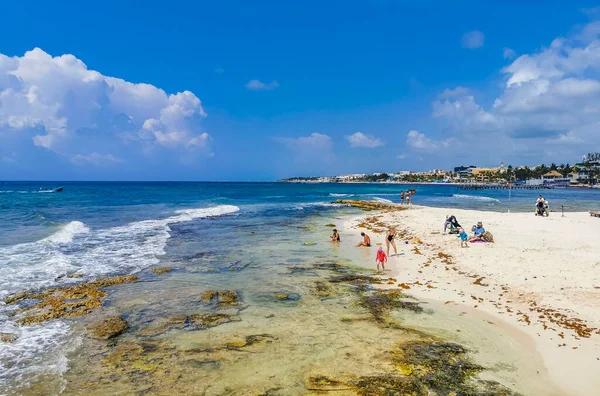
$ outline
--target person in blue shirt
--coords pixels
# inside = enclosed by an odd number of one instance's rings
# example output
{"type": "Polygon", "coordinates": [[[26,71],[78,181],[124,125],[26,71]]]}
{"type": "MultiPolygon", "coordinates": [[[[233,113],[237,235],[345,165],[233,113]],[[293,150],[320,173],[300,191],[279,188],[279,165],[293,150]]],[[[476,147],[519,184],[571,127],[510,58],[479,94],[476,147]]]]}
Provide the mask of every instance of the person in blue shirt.
{"type": "Polygon", "coordinates": [[[478,222],[476,226],[473,229],[474,234],[469,240],[470,242],[477,241],[483,241],[482,237],[485,232],[482,222],[478,222]]]}
{"type": "Polygon", "coordinates": [[[464,229],[462,228],[459,229],[459,235],[456,237],[460,238],[460,244],[461,248],[466,247],[468,248],[468,235],[464,229]]]}

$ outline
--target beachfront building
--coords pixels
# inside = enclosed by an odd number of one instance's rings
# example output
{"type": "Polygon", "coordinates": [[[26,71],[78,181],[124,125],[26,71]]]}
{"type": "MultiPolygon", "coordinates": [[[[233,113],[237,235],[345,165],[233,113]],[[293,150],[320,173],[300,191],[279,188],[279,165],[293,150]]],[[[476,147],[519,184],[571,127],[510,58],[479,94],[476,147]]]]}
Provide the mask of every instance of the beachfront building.
{"type": "Polygon", "coordinates": [[[574,165],[571,172],[568,174],[571,184],[575,185],[580,184],[590,184],[597,183],[600,178],[600,153],[589,153],[584,155],[581,162],[574,165]]]}
{"type": "Polygon", "coordinates": [[[346,175],[340,175],[336,177],[335,176],[335,181],[338,182],[347,182],[358,181],[363,179],[367,176],[364,174],[348,174],[346,175]]]}
{"type": "Polygon", "coordinates": [[[459,166],[454,168],[454,173],[457,173],[460,178],[468,178],[472,176],[472,170],[476,168],[476,166],[472,165],[468,166],[459,166]]]}

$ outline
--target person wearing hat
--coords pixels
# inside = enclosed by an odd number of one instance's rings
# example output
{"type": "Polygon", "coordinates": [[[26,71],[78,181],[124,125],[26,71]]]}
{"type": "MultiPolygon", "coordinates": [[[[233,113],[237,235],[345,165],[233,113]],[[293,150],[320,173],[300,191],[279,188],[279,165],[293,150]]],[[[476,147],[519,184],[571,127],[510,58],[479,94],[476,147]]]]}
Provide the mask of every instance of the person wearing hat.
{"type": "Polygon", "coordinates": [[[478,222],[476,226],[473,227],[473,230],[474,234],[469,240],[470,242],[478,240],[481,241],[483,240],[482,237],[485,232],[482,222],[478,222]]]}
{"type": "Polygon", "coordinates": [[[338,229],[333,229],[333,234],[329,237],[331,238],[331,242],[341,242],[340,236],[337,230],[338,229]]]}

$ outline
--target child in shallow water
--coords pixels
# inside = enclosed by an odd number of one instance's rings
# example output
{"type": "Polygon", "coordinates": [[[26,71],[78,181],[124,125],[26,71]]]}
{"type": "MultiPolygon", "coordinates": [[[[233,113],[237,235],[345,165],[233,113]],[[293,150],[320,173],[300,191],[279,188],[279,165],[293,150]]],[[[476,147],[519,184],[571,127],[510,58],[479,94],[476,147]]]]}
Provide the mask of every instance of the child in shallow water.
{"type": "Polygon", "coordinates": [[[460,238],[460,242],[461,248],[465,247],[469,247],[468,244],[468,235],[464,229],[462,228],[460,228],[458,238],[460,238]]]}
{"type": "Polygon", "coordinates": [[[385,266],[384,265],[387,261],[387,256],[382,247],[380,246],[378,249],[376,258],[377,268],[378,272],[379,271],[379,267],[381,263],[382,270],[386,271],[385,270],[385,266]]]}

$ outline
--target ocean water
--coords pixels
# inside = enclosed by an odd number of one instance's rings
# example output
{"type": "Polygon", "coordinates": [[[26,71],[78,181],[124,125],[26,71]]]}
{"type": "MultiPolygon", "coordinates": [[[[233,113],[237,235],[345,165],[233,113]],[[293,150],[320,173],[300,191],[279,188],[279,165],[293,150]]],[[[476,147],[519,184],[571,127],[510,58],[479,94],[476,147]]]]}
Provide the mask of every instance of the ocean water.
{"type": "MultiPolygon", "coordinates": [[[[137,274],[141,281],[115,287],[103,310],[125,316],[132,330],[123,339],[134,343],[140,340],[135,334],[159,318],[210,312],[215,308],[201,305],[199,295],[206,290],[237,290],[245,305],[234,313],[241,318],[240,324],[221,326],[201,332],[171,332],[165,336],[170,344],[189,349],[200,348],[223,351],[214,344],[254,334],[272,334],[276,349],[247,361],[221,352],[210,358],[223,368],[197,372],[185,383],[192,387],[205,380],[214,385],[205,394],[223,394],[228,388],[266,390],[275,371],[283,378],[278,386],[295,391],[285,394],[303,394],[302,377],[317,369],[330,372],[332,367],[344,367],[356,374],[370,374],[380,366],[372,358],[375,349],[392,346],[399,335],[358,321],[349,329],[341,317],[365,315],[351,300],[357,296],[342,293],[326,302],[313,296],[315,282],[327,276],[314,263],[340,261],[358,265],[365,257],[357,257],[355,250],[337,247],[326,242],[332,229],[326,226],[358,211],[331,203],[340,198],[398,202],[398,191],[409,186],[370,184],[202,183],[5,183],[0,186],[0,300],[25,290],[40,290],[114,275],[137,274]],[[159,277],[150,272],[151,267],[170,266],[175,270],[159,277]],[[50,188],[64,185],[62,193],[39,193],[39,188],[50,188]],[[247,373],[246,380],[228,378],[230,371],[247,373]],[[282,302],[272,297],[281,293],[290,297],[282,302]],[[330,334],[344,333],[332,342],[330,334]],[[337,355],[339,348],[347,350],[345,355],[337,355]],[[80,278],[64,276],[77,274],[80,278]]],[[[77,394],[83,392],[82,378],[95,378],[99,395],[106,391],[108,377],[112,393],[132,393],[146,387],[125,375],[114,381],[114,373],[105,373],[100,356],[110,356],[106,344],[93,342],[85,337],[86,317],[53,321],[31,326],[17,325],[19,305],[0,304],[0,333],[17,334],[16,342],[0,344],[0,394],[77,394]]],[[[508,210],[507,191],[459,191],[449,186],[417,186],[414,204],[493,210],[508,210]]],[[[541,191],[552,202],[566,206],[570,210],[586,210],[596,206],[600,191],[582,190],[541,191]]],[[[510,210],[530,210],[538,191],[513,191],[510,202],[510,210]]],[[[517,378],[506,380],[518,386],[517,378]]],[[[180,364],[165,360],[164,365],[180,364]]]]}

